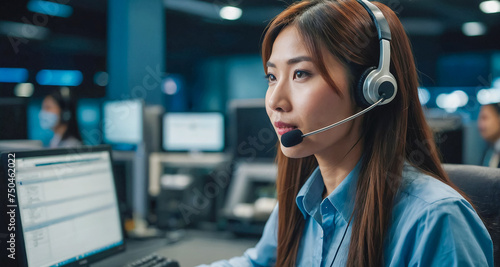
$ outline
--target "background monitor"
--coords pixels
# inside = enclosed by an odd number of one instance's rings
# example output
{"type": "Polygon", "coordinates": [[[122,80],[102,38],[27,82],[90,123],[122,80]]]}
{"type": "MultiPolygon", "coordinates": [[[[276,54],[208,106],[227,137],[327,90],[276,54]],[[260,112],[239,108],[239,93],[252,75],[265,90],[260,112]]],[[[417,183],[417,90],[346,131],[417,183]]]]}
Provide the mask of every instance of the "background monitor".
{"type": "Polygon", "coordinates": [[[246,99],[244,100],[233,100],[230,104],[231,127],[232,141],[231,147],[235,158],[240,158],[262,160],[273,160],[276,155],[276,150],[277,136],[266,112],[264,99],[246,99]]]}
{"type": "Polygon", "coordinates": [[[11,139],[27,139],[27,101],[23,98],[0,98],[0,140],[11,139]]]}
{"type": "MultiPolygon", "coordinates": [[[[2,162],[3,177],[0,187],[7,193],[7,188],[13,188],[7,179],[8,169],[15,165],[15,200],[17,216],[16,227],[16,247],[21,266],[61,266],[72,264],[88,263],[124,249],[124,239],[117,199],[109,146],[83,147],[76,151],[72,149],[61,149],[18,152],[14,154],[2,154],[2,162]]],[[[3,207],[14,203],[4,202],[3,207]]],[[[2,220],[2,225],[7,222],[5,217],[2,220]]],[[[1,217],[5,215],[3,211],[1,217]]]]}
{"type": "Polygon", "coordinates": [[[103,118],[103,124],[104,142],[108,144],[114,144],[118,145],[122,144],[127,145],[139,145],[143,140],[143,130],[144,106],[142,100],[125,100],[121,101],[108,101],[104,103],[103,110],[104,115],[103,118]]]}
{"type": "Polygon", "coordinates": [[[166,113],[163,118],[163,149],[167,151],[196,151],[219,152],[224,150],[224,116],[220,113],[210,112],[208,113],[166,113]]]}
{"type": "Polygon", "coordinates": [[[77,120],[79,128],[83,143],[87,145],[96,145],[101,144],[103,139],[102,134],[101,127],[102,109],[101,111],[102,101],[99,99],[84,98],[86,99],[79,99],[77,105],[77,120]]]}

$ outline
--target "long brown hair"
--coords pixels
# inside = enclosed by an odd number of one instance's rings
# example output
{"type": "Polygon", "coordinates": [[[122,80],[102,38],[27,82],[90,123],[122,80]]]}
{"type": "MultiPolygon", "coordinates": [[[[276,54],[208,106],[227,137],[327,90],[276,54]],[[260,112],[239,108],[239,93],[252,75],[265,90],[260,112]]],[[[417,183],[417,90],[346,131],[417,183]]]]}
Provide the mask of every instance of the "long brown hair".
{"type": "MultiPolygon", "coordinates": [[[[384,264],[384,240],[391,222],[393,202],[400,186],[403,167],[405,161],[422,171],[455,188],[442,168],[432,134],[425,120],[418,96],[418,78],[409,40],[399,20],[393,11],[381,3],[374,3],[380,8],[389,24],[392,33],[391,50],[391,71],[398,83],[398,91],[394,100],[388,104],[378,107],[364,115],[361,132],[363,140],[363,154],[355,198],[354,213],[347,266],[379,266],[384,264]]],[[[275,18],[267,27],[262,46],[262,55],[265,71],[267,62],[271,56],[273,43],[280,32],[287,26],[296,27],[321,74],[334,90],[338,90],[328,72],[321,53],[321,48],[325,48],[337,58],[350,71],[351,89],[355,86],[363,69],[378,65],[379,45],[375,27],[366,10],[356,0],[320,1],[311,1],[305,0],[293,4],[275,18]]],[[[278,148],[277,161],[278,166],[277,189],[279,205],[278,226],[278,242],[276,266],[295,266],[298,249],[305,223],[303,216],[295,203],[295,198],[303,184],[318,164],[313,156],[300,159],[287,158],[278,148]]]]}

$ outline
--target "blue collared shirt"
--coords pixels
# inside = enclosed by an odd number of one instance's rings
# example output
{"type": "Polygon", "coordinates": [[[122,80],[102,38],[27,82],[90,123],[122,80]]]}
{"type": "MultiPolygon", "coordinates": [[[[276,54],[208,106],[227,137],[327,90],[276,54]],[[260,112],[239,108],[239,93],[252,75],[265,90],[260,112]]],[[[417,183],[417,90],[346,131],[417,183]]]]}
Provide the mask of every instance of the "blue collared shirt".
{"type": "MultiPolygon", "coordinates": [[[[386,240],[384,260],[386,266],[493,266],[493,248],[491,239],[484,225],[472,207],[463,197],[450,187],[436,179],[420,172],[409,164],[405,164],[403,172],[403,182],[393,208],[393,219],[386,240]]],[[[356,166],[333,192],[327,198],[322,199],[324,185],[320,170],[316,169],[303,186],[296,197],[296,202],[306,221],[297,256],[297,266],[317,267],[330,266],[337,249],[338,253],[333,266],[346,266],[352,226],[348,227],[343,243],[341,241],[352,213],[357,182],[360,166],[359,161],[356,166]]],[[[262,237],[256,246],[247,250],[243,256],[211,263],[210,267],[235,266],[273,266],[276,258],[278,215],[278,206],[275,207],[265,227],[262,237]]]]}

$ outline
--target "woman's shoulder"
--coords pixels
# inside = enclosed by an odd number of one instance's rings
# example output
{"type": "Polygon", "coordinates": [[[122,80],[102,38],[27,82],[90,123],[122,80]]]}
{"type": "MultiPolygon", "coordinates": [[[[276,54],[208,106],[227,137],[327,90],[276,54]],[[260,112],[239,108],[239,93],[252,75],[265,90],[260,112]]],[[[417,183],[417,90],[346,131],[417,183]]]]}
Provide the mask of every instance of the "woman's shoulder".
{"type": "Polygon", "coordinates": [[[395,220],[400,220],[410,224],[424,220],[434,218],[438,218],[450,215],[450,212],[457,211],[462,215],[455,214],[454,217],[475,217],[479,218],[473,207],[463,196],[450,186],[439,180],[427,174],[408,164],[405,164],[402,175],[402,183],[394,203],[393,212],[395,220]]]}
{"type": "Polygon", "coordinates": [[[68,136],[68,137],[60,141],[59,146],[60,147],[70,147],[81,146],[82,144],[82,142],[80,140],[73,136],[68,136]]]}
{"type": "Polygon", "coordinates": [[[391,231],[389,235],[389,243],[388,256],[393,262],[388,266],[430,266],[439,265],[456,266],[458,262],[475,262],[479,264],[468,264],[468,266],[487,266],[491,262],[492,248],[491,239],[482,221],[472,206],[466,199],[450,186],[408,164],[405,164],[402,184],[394,203],[391,231]],[[406,261],[402,264],[395,264],[400,261],[406,261]]]}
{"type": "Polygon", "coordinates": [[[419,170],[410,164],[406,163],[404,166],[402,176],[402,183],[400,188],[400,192],[396,201],[409,201],[423,207],[434,205],[441,203],[445,203],[465,200],[462,195],[450,186],[439,180],[419,170]]]}

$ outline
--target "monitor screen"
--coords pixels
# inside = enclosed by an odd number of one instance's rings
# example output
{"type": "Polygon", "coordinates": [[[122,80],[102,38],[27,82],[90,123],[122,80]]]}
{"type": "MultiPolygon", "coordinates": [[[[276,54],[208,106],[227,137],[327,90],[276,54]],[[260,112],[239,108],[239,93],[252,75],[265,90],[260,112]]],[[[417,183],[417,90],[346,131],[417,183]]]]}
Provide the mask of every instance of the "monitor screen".
{"type": "Polygon", "coordinates": [[[110,101],[104,103],[104,118],[103,122],[104,142],[110,144],[125,144],[136,145],[141,143],[143,139],[143,103],[139,100],[126,100],[124,101],[110,101]]]}
{"type": "MultiPolygon", "coordinates": [[[[37,155],[31,151],[15,153],[15,165],[18,212],[26,257],[28,266],[62,266],[123,245],[123,237],[109,150],[101,151],[74,152],[60,149],[60,153],[45,155],[37,155]]],[[[5,153],[2,157],[4,169],[8,168],[5,153]]]]}
{"type": "Polygon", "coordinates": [[[224,149],[224,116],[220,113],[165,113],[163,120],[163,148],[167,151],[196,151],[219,152],[224,149]]]}
{"type": "Polygon", "coordinates": [[[263,160],[271,160],[275,158],[276,154],[276,150],[277,136],[266,112],[264,99],[246,99],[242,100],[232,100],[230,107],[232,142],[231,144],[233,152],[235,158],[239,158],[263,160]]]}
{"type": "Polygon", "coordinates": [[[101,107],[102,102],[98,99],[79,99],[77,107],[77,119],[80,132],[82,139],[84,144],[91,145],[97,145],[102,143],[101,118],[102,118],[101,107]]]}

